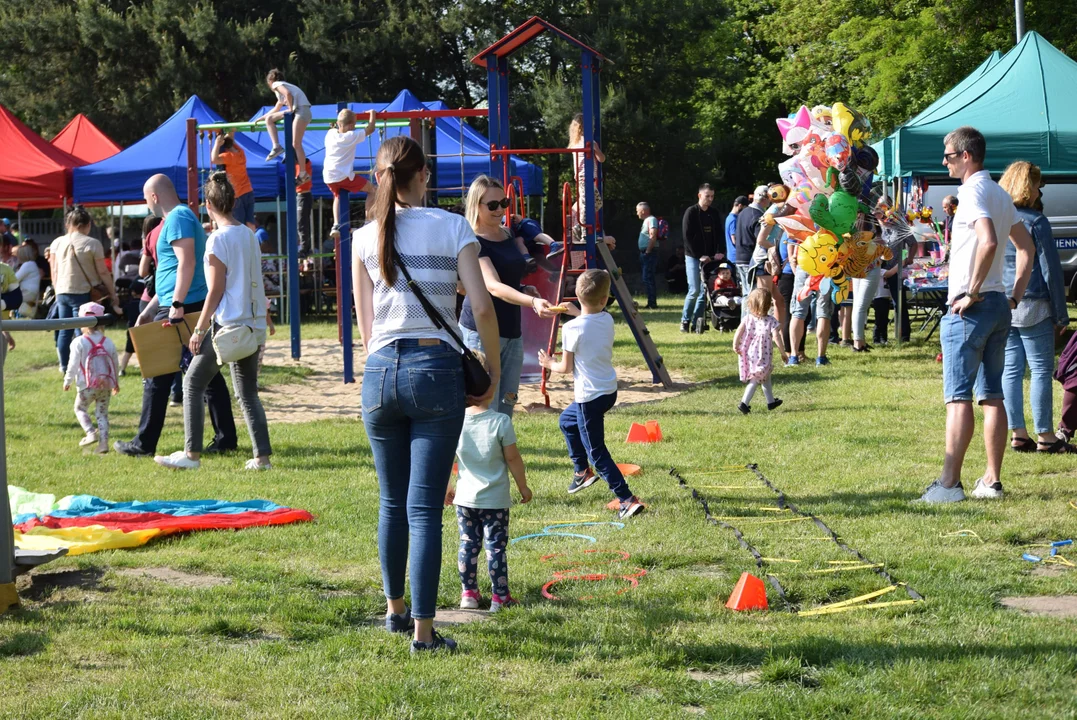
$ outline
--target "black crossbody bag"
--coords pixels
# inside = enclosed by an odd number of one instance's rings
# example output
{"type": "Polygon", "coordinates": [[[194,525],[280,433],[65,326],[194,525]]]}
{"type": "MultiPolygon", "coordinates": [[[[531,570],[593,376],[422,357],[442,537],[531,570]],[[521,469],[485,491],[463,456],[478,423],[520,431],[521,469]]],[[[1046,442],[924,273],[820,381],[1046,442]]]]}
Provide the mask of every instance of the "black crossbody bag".
{"type": "Polygon", "coordinates": [[[462,366],[465,384],[465,391],[468,396],[481,397],[488,391],[491,385],[491,378],[479,360],[464,343],[454,328],[450,327],[421,291],[417,283],[413,281],[395,249],[393,253],[394,263],[402,272],[409,287],[436,328],[443,330],[462,348],[462,366]]]}

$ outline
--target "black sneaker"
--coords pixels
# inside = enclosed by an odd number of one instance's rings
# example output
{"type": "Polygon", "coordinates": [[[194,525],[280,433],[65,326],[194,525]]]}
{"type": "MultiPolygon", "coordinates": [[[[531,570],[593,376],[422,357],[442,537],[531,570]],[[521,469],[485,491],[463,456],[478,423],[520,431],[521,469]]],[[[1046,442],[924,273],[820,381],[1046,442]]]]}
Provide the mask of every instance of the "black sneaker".
{"type": "Polygon", "coordinates": [[[400,615],[388,613],[385,619],[385,627],[388,632],[405,634],[413,632],[415,624],[410,612],[410,608],[405,607],[405,614],[400,615]]]}
{"type": "Polygon", "coordinates": [[[645,510],[644,504],[634,495],[632,498],[626,501],[621,501],[619,505],[618,517],[622,520],[633,516],[645,510]]]}
{"type": "Polygon", "coordinates": [[[437,652],[439,651],[452,653],[456,651],[457,647],[457,643],[452,639],[442,636],[436,631],[432,631],[432,638],[431,642],[421,642],[414,639],[411,644],[411,654],[417,654],[427,652],[437,652]]]}
{"type": "Polygon", "coordinates": [[[172,407],[181,407],[183,404],[183,395],[173,395],[170,400],[169,405],[172,407]]]}
{"type": "Polygon", "coordinates": [[[767,404],[767,410],[773,410],[782,405],[783,403],[782,399],[776,397],[774,401],[767,404]]]}
{"type": "Polygon", "coordinates": [[[155,453],[143,449],[132,441],[131,442],[121,441],[116,441],[113,445],[113,449],[117,452],[123,455],[134,457],[150,456],[155,453]]]}
{"type": "Polygon", "coordinates": [[[598,480],[598,476],[589,469],[582,475],[578,474],[574,474],[572,479],[568,487],[568,493],[573,494],[594,484],[598,480]]]}
{"type": "Polygon", "coordinates": [[[219,444],[216,439],[203,449],[203,454],[223,454],[233,452],[237,450],[237,445],[223,446],[219,444]]]}
{"type": "Polygon", "coordinates": [[[742,414],[746,415],[750,413],[751,410],[749,405],[748,405],[743,402],[738,403],[738,408],[742,414]]]}
{"type": "Polygon", "coordinates": [[[680,327],[680,333],[688,333],[690,328],[690,324],[686,321],[682,321],[680,327]]]}

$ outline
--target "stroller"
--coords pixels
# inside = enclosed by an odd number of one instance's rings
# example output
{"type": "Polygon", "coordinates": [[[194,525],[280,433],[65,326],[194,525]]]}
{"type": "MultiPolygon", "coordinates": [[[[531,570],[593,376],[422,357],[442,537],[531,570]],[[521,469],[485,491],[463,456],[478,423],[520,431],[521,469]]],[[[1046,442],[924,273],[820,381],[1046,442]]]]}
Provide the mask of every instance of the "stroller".
{"type": "Polygon", "coordinates": [[[701,265],[701,273],[707,308],[716,329],[722,332],[734,331],[740,325],[742,295],[735,269],[726,261],[712,261],[701,265]]]}

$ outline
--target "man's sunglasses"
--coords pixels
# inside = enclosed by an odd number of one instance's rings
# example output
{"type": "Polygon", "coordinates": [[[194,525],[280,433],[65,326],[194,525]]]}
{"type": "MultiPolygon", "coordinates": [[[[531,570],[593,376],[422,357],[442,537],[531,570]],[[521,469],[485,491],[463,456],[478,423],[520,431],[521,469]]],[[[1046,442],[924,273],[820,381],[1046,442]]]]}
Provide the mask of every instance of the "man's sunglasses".
{"type": "Polygon", "coordinates": [[[509,207],[510,202],[507,197],[497,201],[489,201],[485,203],[486,207],[491,211],[495,211],[499,209],[505,209],[509,207]]]}
{"type": "Polygon", "coordinates": [[[944,158],[944,162],[948,162],[951,158],[962,155],[963,151],[958,152],[944,153],[943,158],[944,158]]]}

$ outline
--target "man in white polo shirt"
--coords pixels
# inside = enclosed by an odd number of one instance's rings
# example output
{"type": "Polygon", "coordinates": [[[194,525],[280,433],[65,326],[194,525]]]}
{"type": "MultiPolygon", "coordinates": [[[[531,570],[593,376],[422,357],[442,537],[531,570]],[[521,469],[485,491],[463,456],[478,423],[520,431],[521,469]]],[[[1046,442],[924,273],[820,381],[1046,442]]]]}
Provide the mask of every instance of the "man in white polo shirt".
{"type": "Polygon", "coordinates": [[[963,461],[974,431],[973,394],[983,409],[987,467],[984,475],[977,480],[971,493],[974,498],[1002,498],[1000,475],[1007,434],[1007,422],[1003,405],[1002,376],[1005,360],[1005,347],[1011,321],[1011,313],[1024,294],[1033,264],[1034,243],[1023,224],[1017,219],[1013,200],[983,169],[986,145],[983,135],[972,127],[961,127],[945,136],[943,162],[952,177],[961,180],[958,206],[952,226],[948,299],[949,311],[942,320],[940,336],[943,354],[943,394],[947,407],[946,430],[946,453],[941,476],[927,488],[920,500],[929,503],[949,503],[966,499],[960,479],[963,461]],[[1007,236],[1017,249],[1015,282],[1012,296],[1006,297],[1002,274],[1004,252],[998,245],[1007,236]]]}

